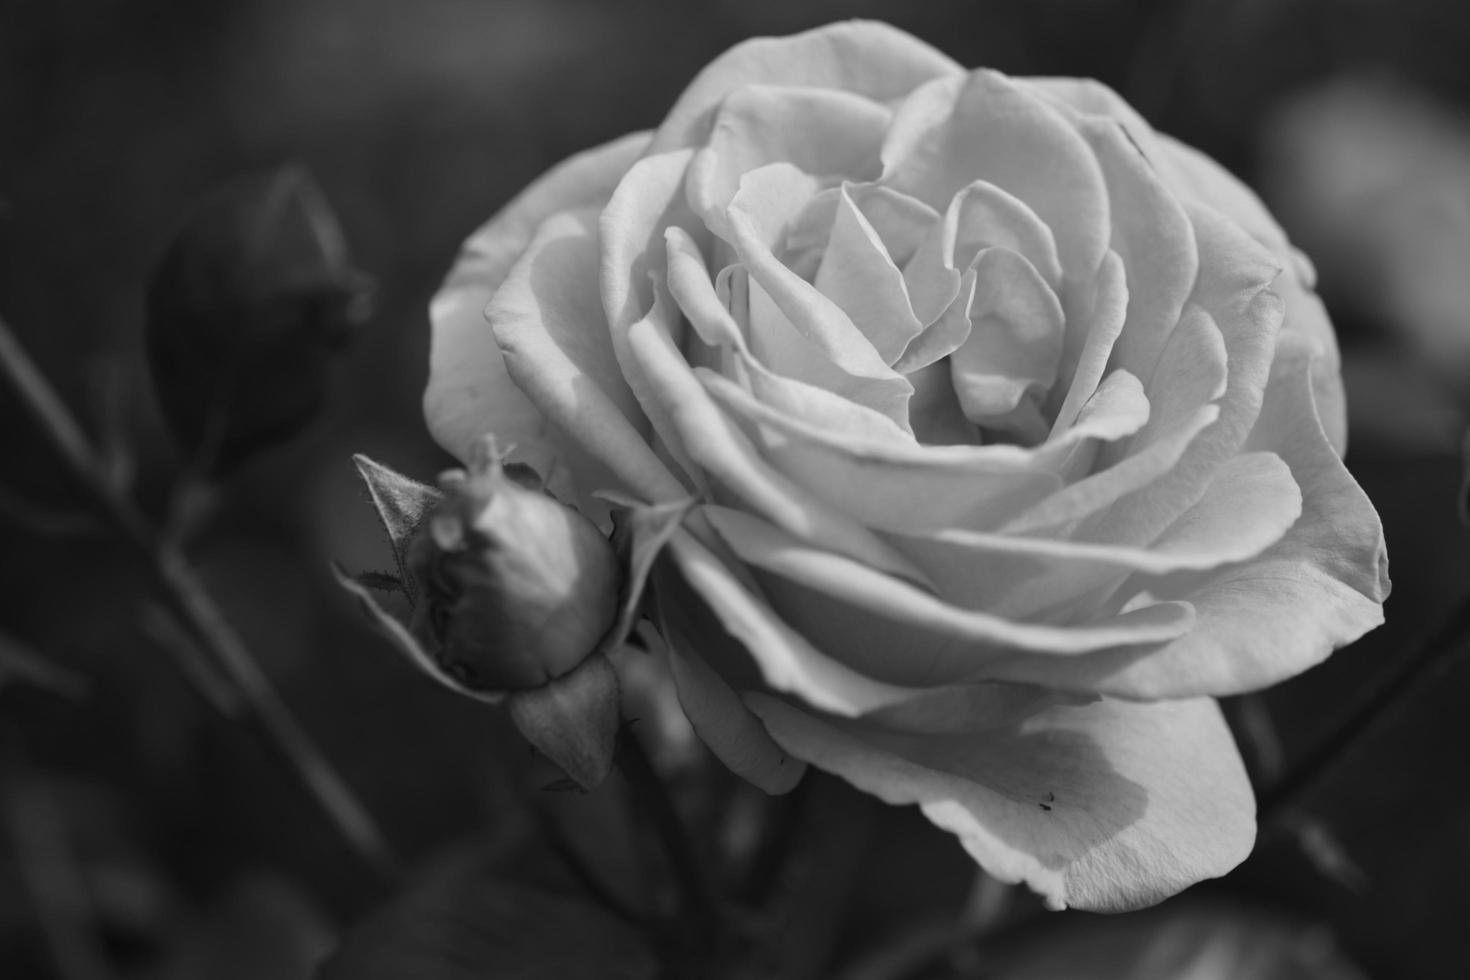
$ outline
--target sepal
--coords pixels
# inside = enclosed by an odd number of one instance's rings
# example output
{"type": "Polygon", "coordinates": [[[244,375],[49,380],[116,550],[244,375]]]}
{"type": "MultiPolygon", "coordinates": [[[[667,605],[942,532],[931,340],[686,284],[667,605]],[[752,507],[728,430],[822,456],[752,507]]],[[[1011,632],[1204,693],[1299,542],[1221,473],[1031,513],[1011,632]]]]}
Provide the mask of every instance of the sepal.
{"type": "Polygon", "coordinates": [[[399,571],[399,580],[410,603],[416,602],[418,589],[408,571],[406,558],[409,542],[426,517],[443,498],[442,492],[431,486],[419,483],[361,454],[353,455],[353,461],[367,488],[391,546],[399,571]]]}

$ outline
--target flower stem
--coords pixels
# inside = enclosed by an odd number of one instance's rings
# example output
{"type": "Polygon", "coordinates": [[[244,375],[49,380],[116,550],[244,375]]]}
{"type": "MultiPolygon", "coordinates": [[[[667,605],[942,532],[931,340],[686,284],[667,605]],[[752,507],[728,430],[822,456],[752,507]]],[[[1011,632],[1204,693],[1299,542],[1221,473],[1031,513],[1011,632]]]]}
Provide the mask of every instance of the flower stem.
{"type": "Polygon", "coordinates": [[[1470,595],[1466,595],[1450,612],[1443,622],[1378,683],[1370,685],[1355,706],[1329,736],[1322,739],[1311,753],[1285,776],[1259,795],[1258,806],[1262,825],[1285,818],[1316,790],[1332,771],[1366,743],[1413,700],[1410,695],[1425,685],[1441,679],[1449,670],[1458,656],[1470,651],[1470,595]]]}
{"type": "Polygon", "coordinates": [[[201,651],[206,662],[196,672],[223,678],[237,698],[233,703],[304,786],[355,852],[377,876],[389,881],[397,877],[399,862],[370,814],[289,710],[239,635],[234,631],[180,550],[161,536],[131,498],[107,477],[105,468],[87,436],[4,321],[0,319],[0,374],[15,392],[79,484],[88,492],[101,516],[142,563],[167,610],[195,642],[186,648],[201,651]]]}
{"type": "Polygon", "coordinates": [[[635,805],[644,811],[653,824],[654,833],[678,882],[683,900],[679,915],[691,933],[687,938],[701,951],[707,951],[719,935],[719,916],[692,841],[663,781],[654,768],[630,724],[624,722],[617,748],[619,766],[633,791],[635,805]]]}

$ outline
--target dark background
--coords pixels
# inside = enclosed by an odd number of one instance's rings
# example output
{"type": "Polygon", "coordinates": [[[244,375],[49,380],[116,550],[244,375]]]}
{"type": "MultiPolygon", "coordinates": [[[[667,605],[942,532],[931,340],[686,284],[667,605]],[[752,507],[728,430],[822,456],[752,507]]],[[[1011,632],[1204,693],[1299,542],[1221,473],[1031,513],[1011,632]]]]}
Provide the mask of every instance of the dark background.
{"type": "MultiPolygon", "coordinates": [[[[1263,699],[1291,765],[1331,735],[1354,699],[1433,630],[1466,591],[1470,541],[1456,514],[1470,357],[1470,5],[1430,0],[812,2],[649,0],[237,0],[226,2],[10,0],[0,7],[0,311],[89,426],[123,432],[136,452],[139,495],[157,512],[178,463],[154,408],[141,358],[142,282],[191,204],[225,178],[295,159],[310,166],[340,216],[357,263],[379,281],[377,313],[341,366],[328,413],[303,437],[246,465],[227,488],[219,521],[195,549],[211,585],[296,708],[410,857],[486,826],[504,792],[493,761],[509,744],[498,721],[413,676],[356,620],[325,572],[330,557],[360,568],[389,563],[348,457],[361,451],[425,479],[448,462],[425,436],[418,406],[427,368],[427,302],[464,236],[548,165],[576,150],[656,123],[695,71],[734,42],[853,16],[888,19],[969,64],[1019,73],[1096,76],[1114,86],[1156,126],[1202,148],[1261,189],[1293,237],[1312,253],[1344,346],[1353,434],[1348,463],[1384,516],[1395,584],[1385,628],[1263,699]]],[[[0,628],[92,679],[80,703],[1,682],[0,975],[52,977],[26,872],[41,839],[60,839],[88,894],[89,924],[120,977],[289,977],[380,896],[298,792],[248,740],[197,700],[139,625],[139,578],[122,554],[95,537],[40,535],[16,497],[62,508],[78,497],[5,393],[0,409],[0,628]]],[[[1469,672],[1457,663],[1338,766],[1309,802],[1357,868],[1325,876],[1289,839],[1269,838],[1222,892],[1328,925],[1339,943],[1375,978],[1457,978],[1470,974],[1469,672]]],[[[959,852],[908,815],[888,815],[861,906],[897,924],[964,896],[959,852]]],[[[1262,787],[1272,778],[1246,738],[1262,787]]]]}

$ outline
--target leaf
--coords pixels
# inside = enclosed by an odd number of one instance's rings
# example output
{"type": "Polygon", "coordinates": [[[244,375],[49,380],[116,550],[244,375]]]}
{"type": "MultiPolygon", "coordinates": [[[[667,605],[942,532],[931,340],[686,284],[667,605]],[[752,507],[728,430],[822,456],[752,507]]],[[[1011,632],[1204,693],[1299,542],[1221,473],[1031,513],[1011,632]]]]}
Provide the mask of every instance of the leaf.
{"type": "Polygon", "coordinates": [[[640,935],[617,918],[575,898],[497,877],[484,863],[461,858],[350,930],[338,952],[323,965],[315,980],[483,980],[497,976],[521,980],[640,980],[657,976],[657,960],[640,935]]]}
{"type": "Polygon", "coordinates": [[[419,483],[361,454],[355,454],[353,460],[367,487],[391,545],[406,594],[411,602],[416,600],[415,587],[406,562],[406,552],[410,539],[426,516],[442,498],[442,493],[433,487],[419,483]]]}

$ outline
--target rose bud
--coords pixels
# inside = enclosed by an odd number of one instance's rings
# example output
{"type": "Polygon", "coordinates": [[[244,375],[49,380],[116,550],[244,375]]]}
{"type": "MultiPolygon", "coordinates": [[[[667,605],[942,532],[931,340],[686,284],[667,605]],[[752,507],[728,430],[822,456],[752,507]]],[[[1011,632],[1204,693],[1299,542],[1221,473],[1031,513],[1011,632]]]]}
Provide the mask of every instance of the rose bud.
{"type": "Polygon", "coordinates": [[[314,418],[325,404],[330,363],[370,313],[372,281],[351,266],[339,224],[319,187],[303,168],[289,165],[271,173],[242,178],[216,191],[186,222],[155,266],[146,292],[147,355],[162,410],[177,440],[198,469],[217,472],[227,470],[257,451],[293,436],[314,418]]]}
{"type": "Polygon", "coordinates": [[[471,462],[470,471],[451,470],[440,479],[446,495],[407,550],[409,572],[423,591],[410,628],[445,670],[469,688],[510,691],[537,687],[571,671],[590,654],[615,620],[620,573],[614,548],[591,521],[512,475],[492,451],[471,462]]]}
{"type": "Polygon", "coordinates": [[[618,679],[600,645],[616,621],[622,574],[615,548],[590,520],[546,494],[531,471],[504,461],[491,442],[480,447],[466,471],[452,470],[440,478],[444,496],[408,546],[407,567],[419,593],[409,630],[442,671],[469,690],[508,693],[511,718],[527,739],[585,789],[600,782],[610,768],[618,718],[618,679]]]}

